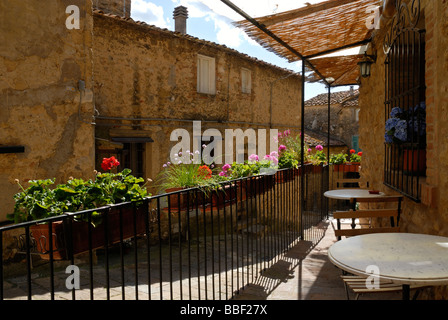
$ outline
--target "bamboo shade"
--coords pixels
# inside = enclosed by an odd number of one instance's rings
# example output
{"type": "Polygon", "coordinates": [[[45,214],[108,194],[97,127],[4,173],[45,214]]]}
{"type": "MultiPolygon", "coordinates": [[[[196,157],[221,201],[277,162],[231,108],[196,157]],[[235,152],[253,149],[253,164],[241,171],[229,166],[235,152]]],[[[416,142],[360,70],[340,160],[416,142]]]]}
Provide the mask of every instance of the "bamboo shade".
{"type": "MultiPolygon", "coordinates": [[[[311,5],[301,8],[255,19],[266,27],[273,33],[306,58],[320,53],[346,47],[370,39],[373,29],[368,27],[374,17],[372,7],[380,7],[383,0],[331,0],[311,5]]],[[[299,57],[280,44],[249,21],[245,20],[234,23],[239,27],[243,29],[248,35],[266,49],[292,62],[300,60],[299,57]]]]}
{"type": "MultiPolygon", "coordinates": [[[[311,59],[310,61],[322,75],[326,78],[332,78],[335,80],[332,84],[332,86],[343,85],[353,85],[358,83],[358,79],[360,75],[358,63],[364,58],[364,55],[348,55],[346,56],[337,56],[321,58],[311,59]]],[[[321,79],[317,74],[313,73],[307,77],[307,82],[317,82],[321,80],[321,79]]]]}

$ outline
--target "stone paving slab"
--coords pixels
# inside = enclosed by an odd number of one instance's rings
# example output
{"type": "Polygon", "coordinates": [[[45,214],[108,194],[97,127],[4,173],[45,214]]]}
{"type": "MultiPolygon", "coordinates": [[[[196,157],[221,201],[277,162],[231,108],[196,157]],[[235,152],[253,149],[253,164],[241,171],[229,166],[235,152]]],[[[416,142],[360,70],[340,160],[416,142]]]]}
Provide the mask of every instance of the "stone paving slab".
{"type": "MultiPolygon", "coordinates": [[[[234,299],[238,300],[347,300],[346,292],[341,278],[341,270],[337,268],[329,261],[327,253],[330,246],[337,241],[330,223],[321,223],[318,228],[322,234],[322,239],[315,245],[302,241],[286,253],[285,257],[269,271],[262,274],[255,283],[248,286],[234,299]]],[[[393,293],[368,294],[360,296],[360,300],[401,300],[401,293],[393,293]]],[[[350,299],[354,298],[354,294],[350,294],[350,299]]]]}

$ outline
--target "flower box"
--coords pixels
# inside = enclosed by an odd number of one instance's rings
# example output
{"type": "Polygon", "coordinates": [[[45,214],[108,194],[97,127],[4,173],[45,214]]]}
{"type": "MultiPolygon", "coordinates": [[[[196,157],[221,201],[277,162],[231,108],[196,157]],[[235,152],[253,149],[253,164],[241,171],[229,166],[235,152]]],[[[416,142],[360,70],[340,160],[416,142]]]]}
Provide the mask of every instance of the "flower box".
{"type": "Polygon", "coordinates": [[[359,168],[360,164],[359,162],[357,163],[353,162],[351,163],[341,164],[337,164],[333,165],[333,170],[336,172],[359,172],[359,168]]]}
{"type": "MultiPolygon", "coordinates": [[[[179,187],[180,188],[169,188],[164,191],[167,193],[176,192],[176,193],[168,195],[170,208],[183,208],[187,207],[187,202],[188,198],[186,193],[180,191],[184,189],[179,187]],[[179,192],[177,192],[175,191],[179,191],[179,192]]],[[[191,196],[190,198],[190,203],[191,201],[191,196]]]]}
{"type": "Polygon", "coordinates": [[[227,206],[235,203],[237,198],[237,188],[233,185],[225,185],[227,186],[221,187],[217,190],[212,192],[210,195],[211,199],[211,203],[213,207],[218,207],[227,206]]]}
{"type": "Polygon", "coordinates": [[[284,183],[290,181],[294,179],[294,175],[293,172],[288,172],[289,170],[287,171],[280,171],[276,172],[275,177],[276,184],[277,183],[284,183]]]}
{"type": "MultiPolygon", "coordinates": [[[[97,226],[89,226],[89,222],[73,220],[71,226],[71,234],[73,253],[75,255],[89,251],[89,228],[91,233],[91,249],[94,250],[106,246],[106,231],[107,233],[107,245],[109,246],[120,242],[122,238],[124,240],[134,237],[134,209],[129,207],[122,208],[121,219],[120,216],[120,209],[114,206],[107,216],[107,230],[106,227],[105,216],[103,213],[102,222],[97,226]],[[122,222],[122,226],[120,229],[120,222],[122,222]]],[[[53,260],[62,260],[69,259],[69,231],[70,224],[62,221],[58,221],[52,223],[52,236],[53,260]]],[[[50,259],[49,225],[47,223],[34,225],[30,227],[31,236],[36,242],[36,250],[40,254],[42,259],[46,260],[50,259]]],[[[143,234],[146,232],[146,221],[145,216],[148,212],[143,205],[135,209],[136,225],[136,235],[143,234]]]]}

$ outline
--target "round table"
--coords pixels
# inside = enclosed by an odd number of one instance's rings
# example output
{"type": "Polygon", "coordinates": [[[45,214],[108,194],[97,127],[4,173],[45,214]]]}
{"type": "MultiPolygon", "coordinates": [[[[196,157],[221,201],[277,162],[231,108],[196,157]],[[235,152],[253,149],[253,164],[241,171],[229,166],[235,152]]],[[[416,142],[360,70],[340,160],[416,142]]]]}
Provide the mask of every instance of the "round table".
{"type": "Polygon", "coordinates": [[[328,255],[331,262],[342,270],[361,276],[372,276],[370,266],[377,267],[378,272],[377,276],[381,279],[387,279],[403,286],[404,299],[409,299],[409,285],[419,285],[423,286],[448,285],[448,238],[439,236],[409,233],[379,233],[356,236],[338,241],[329,248],[328,255]]]}
{"type": "Polygon", "coordinates": [[[325,192],[324,195],[325,196],[329,198],[343,200],[349,200],[355,198],[379,197],[386,195],[382,192],[377,193],[379,194],[373,194],[369,193],[369,190],[365,189],[354,188],[352,189],[340,189],[330,190],[325,192]]]}

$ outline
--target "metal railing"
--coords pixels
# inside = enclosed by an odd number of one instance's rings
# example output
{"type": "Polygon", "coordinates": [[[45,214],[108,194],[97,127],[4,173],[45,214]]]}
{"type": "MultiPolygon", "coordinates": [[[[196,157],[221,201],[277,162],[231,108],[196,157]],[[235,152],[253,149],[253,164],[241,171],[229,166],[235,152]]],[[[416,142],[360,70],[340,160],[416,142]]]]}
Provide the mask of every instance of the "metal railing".
{"type": "Polygon", "coordinates": [[[219,189],[207,192],[198,188],[186,189],[150,197],[138,204],[124,203],[86,211],[66,214],[42,220],[11,225],[0,228],[0,246],[3,258],[0,262],[0,300],[19,299],[118,300],[156,299],[194,300],[211,299],[216,300],[231,299],[239,290],[252,282],[301,240],[318,241],[321,235],[313,229],[328,213],[327,203],[322,195],[328,186],[328,167],[306,166],[302,168],[280,170],[275,174],[233,180],[221,184],[219,189]]]}

